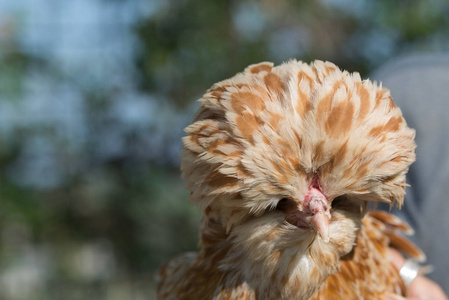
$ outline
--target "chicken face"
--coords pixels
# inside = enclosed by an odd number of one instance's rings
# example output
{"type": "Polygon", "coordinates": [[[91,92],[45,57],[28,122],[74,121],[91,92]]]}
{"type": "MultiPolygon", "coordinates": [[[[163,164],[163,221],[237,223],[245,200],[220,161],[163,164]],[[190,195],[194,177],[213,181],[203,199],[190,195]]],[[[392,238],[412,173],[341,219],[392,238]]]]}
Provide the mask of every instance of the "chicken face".
{"type": "Polygon", "coordinates": [[[183,140],[182,171],[191,192],[190,200],[202,209],[206,220],[213,219],[228,233],[229,253],[220,263],[221,270],[230,270],[237,265],[253,280],[261,280],[254,273],[265,274],[271,281],[274,277],[285,278],[315,278],[317,284],[336,270],[340,258],[350,252],[355,242],[365,204],[372,201],[402,204],[405,187],[405,174],[414,159],[414,131],[407,127],[399,109],[394,104],[388,91],[369,81],[362,81],[358,73],[342,72],[333,63],[316,61],[309,65],[298,61],[291,61],[276,67],[269,63],[249,66],[244,72],[214,85],[200,100],[201,106],[192,124],[186,128],[187,135],[183,140]],[[318,269],[319,263],[327,266],[318,269]]]}

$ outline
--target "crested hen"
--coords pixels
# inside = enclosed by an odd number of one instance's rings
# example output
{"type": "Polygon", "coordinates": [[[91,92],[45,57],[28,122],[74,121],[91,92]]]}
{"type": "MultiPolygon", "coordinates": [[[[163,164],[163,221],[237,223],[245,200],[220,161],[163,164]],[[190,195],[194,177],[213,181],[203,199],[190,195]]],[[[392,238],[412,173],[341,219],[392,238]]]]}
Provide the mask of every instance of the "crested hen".
{"type": "Polygon", "coordinates": [[[159,272],[158,299],[378,299],[387,294],[405,294],[405,285],[389,259],[387,250],[392,247],[418,259],[424,259],[424,254],[398,233],[410,233],[411,229],[397,218],[385,212],[367,210],[369,202],[383,202],[402,205],[406,185],[405,174],[415,158],[414,130],[409,128],[387,90],[368,80],[362,81],[359,74],[342,71],[331,62],[315,61],[310,64],[297,61],[291,61],[275,67],[270,62],[252,65],[230,79],[215,84],[200,100],[201,106],[191,125],[186,128],[187,137],[183,137],[182,174],[191,192],[190,201],[198,205],[204,215],[200,230],[200,252],[182,255],[165,264],[159,272]]]}

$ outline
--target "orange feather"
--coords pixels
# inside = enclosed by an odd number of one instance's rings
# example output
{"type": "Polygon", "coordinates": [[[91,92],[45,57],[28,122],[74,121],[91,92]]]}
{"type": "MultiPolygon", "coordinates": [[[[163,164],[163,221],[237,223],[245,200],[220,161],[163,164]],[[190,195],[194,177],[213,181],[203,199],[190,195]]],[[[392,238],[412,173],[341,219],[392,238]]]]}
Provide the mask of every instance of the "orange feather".
{"type": "Polygon", "coordinates": [[[418,259],[425,259],[424,253],[400,234],[413,232],[409,226],[388,213],[375,211],[365,213],[368,202],[402,203],[405,192],[405,175],[415,158],[414,131],[407,126],[399,108],[394,105],[388,90],[368,80],[362,81],[359,74],[342,71],[332,63],[319,61],[309,64],[291,61],[275,67],[270,62],[253,65],[231,78],[215,84],[200,100],[201,106],[191,125],[186,128],[187,135],[183,139],[182,174],[191,192],[190,201],[198,205],[204,216],[200,229],[200,252],[182,255],[164,264],[158,275],[158,299],[378,299],[386,295],[405,295],[405,286],[389,258],[389,247],[395,248],[418,259]]]}

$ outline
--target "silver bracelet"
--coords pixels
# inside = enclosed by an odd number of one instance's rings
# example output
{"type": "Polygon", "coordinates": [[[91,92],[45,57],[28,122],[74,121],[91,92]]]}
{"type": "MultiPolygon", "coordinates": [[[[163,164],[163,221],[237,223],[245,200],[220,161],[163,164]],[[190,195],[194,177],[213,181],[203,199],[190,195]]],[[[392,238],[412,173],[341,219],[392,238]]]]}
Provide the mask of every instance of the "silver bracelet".
{"type": "Polygon", "coordinates": [[[416,261],[409,259],[407,259],[402,267],[399,272],[400,276],[401,276],[405,284],[408,285],[419,275],[420,271],[420,266],[416,261]]]}

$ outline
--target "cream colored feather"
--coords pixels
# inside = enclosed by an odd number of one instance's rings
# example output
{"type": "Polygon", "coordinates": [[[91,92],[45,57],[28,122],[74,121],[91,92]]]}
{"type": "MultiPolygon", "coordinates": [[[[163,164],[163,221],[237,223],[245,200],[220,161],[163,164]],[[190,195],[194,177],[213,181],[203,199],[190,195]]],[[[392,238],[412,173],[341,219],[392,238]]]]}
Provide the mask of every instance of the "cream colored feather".
{"type": "Polygon", "coordinates": [[[338,286],[345,283],[367,300],[387,293],[403,293],[403,283],[387,257],[389,241],[397,232],[385,229],[385,220],[360,211],[370,201],[402,204],[405,191],[405,174],[415,158],[414,131],[407,126],[398,107],[392,101],[389,91],[368,80],[362,81],[359,74],[342,71],[330,62],[315,61],[311,65],[294,60],[275,67],[270,62],[252,65],[230,79],[215,84],[200,100],[201,106],[191,125],[186,128],[187,137],[183,137],[182,174],[191,192],[190,201],[198,205],[204,215],[201,230],[201,253],[179,257],[165,265],[160,272],[159,299],[306,299],[340,294],[350,300],[347,289],[338,286]],[[362,278],[355,278],[344,268],[359,268],[362,278]],[[316,215],[308,199],[319,201],[316,215]],[[378,276],[375,286],[371,279],[362,276],[378,276]],[[318,213],[331,219],[318,219],[318,213]],[[365,262],[359,255],[369,257],[365,262]]]}

